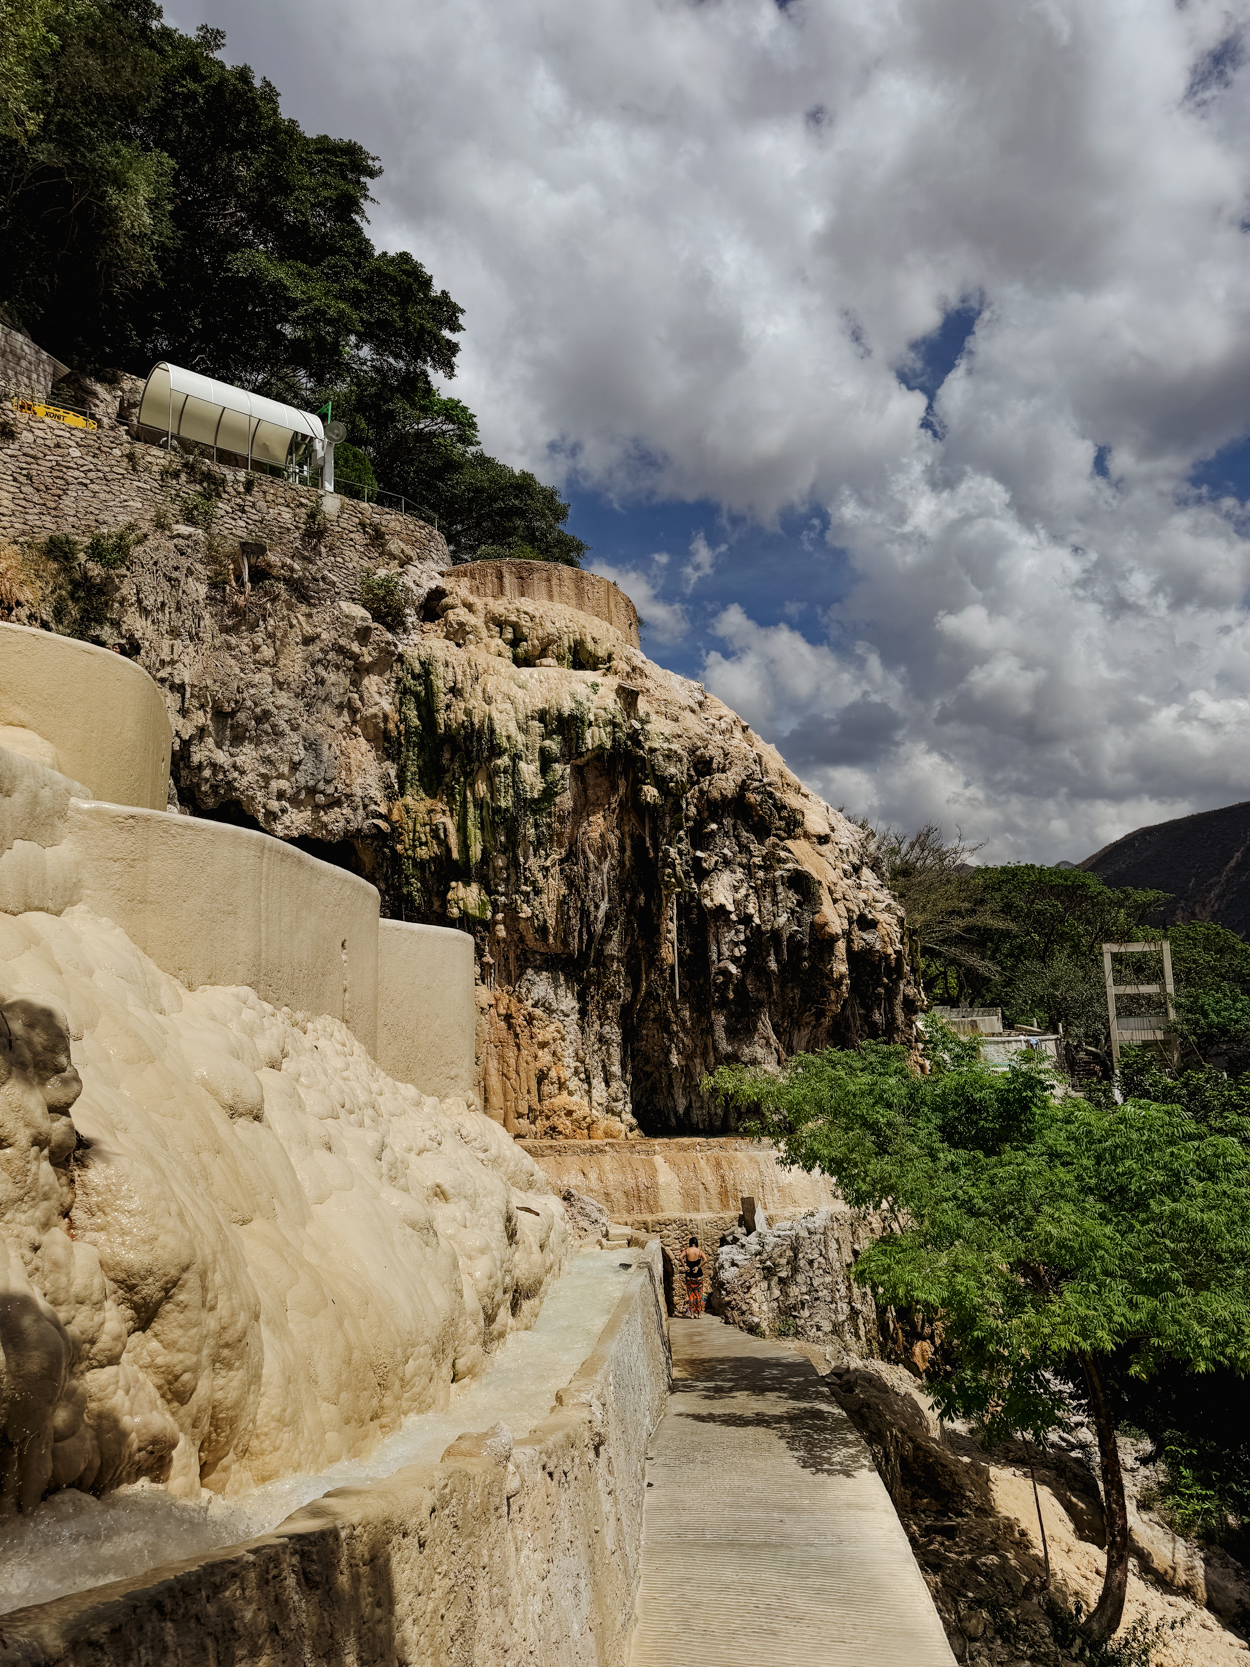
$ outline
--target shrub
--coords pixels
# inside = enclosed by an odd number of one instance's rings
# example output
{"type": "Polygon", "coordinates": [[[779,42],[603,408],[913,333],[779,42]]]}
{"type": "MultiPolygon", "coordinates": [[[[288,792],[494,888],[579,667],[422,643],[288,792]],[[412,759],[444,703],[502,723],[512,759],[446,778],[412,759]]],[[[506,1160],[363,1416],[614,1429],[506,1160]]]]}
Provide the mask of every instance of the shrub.
{"type": "Polygon", "coordinates": [[[37,599],[37,593],[32,587],[27,577],[22,552],[18,546],[7,542],[0,542],[0,607],[10,610],[37,599]]]}
{"type": "Polygon", "coordinates": [[[217,505],[214,499],[200,490],[185,496],[183,503],[183,513],[187,522],[207,533],[211,531],[215,522],[217,513],[217,505]]]}
{"type": "Polygon", "coordinates": [[[309,504],[304,520],[303,535],[310,542],[318,545],[325,537],[329,528],[329,522],[322,504],[319,498],[309,504]]]}
{"type": "Polygon", "coordinates": [[[402,578],[395,573],[367,573],[361,578],[359,592],[361,602],[374,620],[393,630],[403,627],[406,612],[411,603],[411,596],[402,578]]]}
{"type": "Polygon", "coordinates": [[[109,533],[94,533],[89,540],[86,549],[86,558],[107,571],[115,571],[124,566],[130,555],[135,541],[133,530],[128,527],[109,533]]]}
{"type": "Polygon", "coordinates": [[[334,469],[336,490],[342,485],[350,485],[360,489],[360,495],[377,492],[378,482],[370,460],[366,453],[349,443],[341,443],[335,448],[334,469]]]}
{"type": "Polygon", "coordinates": [[[44,554],[60,566],[70,568],[75,566],[79,557],[79,547],[77,542],[70,534],[56,533],[48,536],[44,543],[44,554]]]}

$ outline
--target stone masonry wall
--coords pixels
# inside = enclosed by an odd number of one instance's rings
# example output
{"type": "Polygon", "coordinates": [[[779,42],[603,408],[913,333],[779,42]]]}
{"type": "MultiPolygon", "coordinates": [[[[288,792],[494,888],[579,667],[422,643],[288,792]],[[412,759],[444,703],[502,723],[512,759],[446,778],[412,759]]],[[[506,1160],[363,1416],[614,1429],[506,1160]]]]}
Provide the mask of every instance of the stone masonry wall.
{"type": "Polygon", "coordinates": [[[15,329],[0,323],[0,387],[25,394],[45,397],[57,376],[66,370],[55,358],[37,346],[31,339],[15,329]]]}
{"type": "Polygon", "coordinates": [[[745,1330],[770,1335],[795,1335],[817,1343],[839,1342],[852,1354],[873,1356],[882,1353],[876,1308],[871,1292],[853,1281],[852,1270],[856,1257],[876,1237],[870,1217],[840,1205],[751,1233],[736,1229],[716,1255],[710,1306],[729,1322],[745,1330]]]}
{"type": "Polygon", "coordinates": [[[410,516],[240,468],[165,451],[135,439],[121,423],[104,421],[96,431],[83,430],[0,407],[0,538],[20,544],[64,532],[80,537],[130,526],[141,533],[190,522],[227,544],[249,541],[265,544],[271,559],[291,558],[323,507],[333,529],[320,558],[325,572],[354,594],[362,570],[383,561],[395,568],[422,561],[450,562],[445,541],[434,528],[410,516]]]}

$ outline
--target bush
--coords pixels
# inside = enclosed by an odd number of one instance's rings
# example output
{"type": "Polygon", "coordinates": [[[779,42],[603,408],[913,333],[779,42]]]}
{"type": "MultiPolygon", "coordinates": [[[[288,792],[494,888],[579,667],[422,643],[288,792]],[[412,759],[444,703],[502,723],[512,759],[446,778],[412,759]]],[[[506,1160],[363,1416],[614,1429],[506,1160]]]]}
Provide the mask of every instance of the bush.
{"type": "Polygon", "coordinates": [[[186,496],[183,501],[182,508],[184,520],[191,525],[207,533],[211,532],[215,523],[218,508],[216,500],[202,492],[197,491],[186,496]]]}
{"type": "Polygon", "coordinates": [[[87,544],[86,558],[107,571],[116,571],[125,565],[131,553],[135,540],[133,533],[128,527],[109,533],[97,533],[92,535],[87,544]]]}
{"type": "Polygon", "coordinates": [[[361,578],[359,593],[361,602],[374,620],[393,630],[402,629],[407,610],[411,604],[411,596],[402,578],[395,573],[367,573],[361,578]]]}
{"type": "Polygon", "coordinates": [[[44,543],[44,554],[59,566],[72,569],[77,563],[79,556],[79,547],[77,542],[70,534],[56,533],[49,536],[44,543]]]}
{"type": "Polygon", "coordinates": [[[311,543],[318,544],[324,539],[329,529],[329,521],[320,499],[315,499],[307,508],[304,520],[303,535],[311,543]]]}

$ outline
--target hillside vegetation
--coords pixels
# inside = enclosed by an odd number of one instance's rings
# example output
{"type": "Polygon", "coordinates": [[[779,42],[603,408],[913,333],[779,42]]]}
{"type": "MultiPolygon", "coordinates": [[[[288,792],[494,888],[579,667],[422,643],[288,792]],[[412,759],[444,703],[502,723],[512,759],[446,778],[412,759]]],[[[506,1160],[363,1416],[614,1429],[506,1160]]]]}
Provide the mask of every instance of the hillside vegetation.
{"type": "Polygon", "coordinates": [[[454,375],[463,310],[410,253],[377,251],[367,233],[370,188],[383,169],[355,140],[308,134],[282,111],[278,89],[247,67],[223,62],[224,33],[202,26],[191,36],[167,24],[152,0],[0,0],[0,309],[64,363],[91,374],[119,368],[141,375],[162,358],[308,409],[331,405],[349,429],[342,481],[398,493],[436,520],[458,559],[511,555],[577,565],[586,547],[565,528],[568,510],[554,489],[484,453],[473,413],[440,385],[454,375]]]}

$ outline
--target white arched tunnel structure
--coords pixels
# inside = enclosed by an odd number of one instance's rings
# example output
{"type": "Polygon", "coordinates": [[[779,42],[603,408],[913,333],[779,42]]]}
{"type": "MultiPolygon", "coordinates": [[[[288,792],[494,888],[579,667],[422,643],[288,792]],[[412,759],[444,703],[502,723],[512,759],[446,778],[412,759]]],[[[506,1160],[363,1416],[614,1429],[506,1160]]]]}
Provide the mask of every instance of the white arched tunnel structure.
{"type": "Polygon", "coordinates": [[[247,457],[250,466],[254,461],[287,468],[310,443],[317,467],[328,463],[325,428],[320,417],[163,361],[149,372],[140,406],[139,423],[148,428],[165,431],[169,439],[185,439],[247,457]]]}

